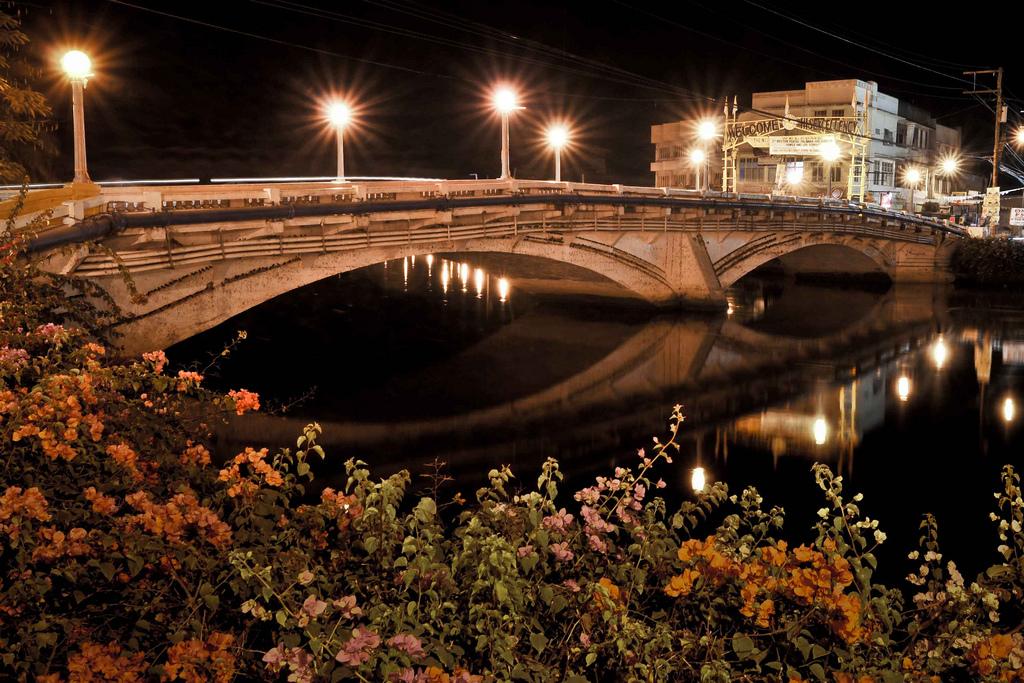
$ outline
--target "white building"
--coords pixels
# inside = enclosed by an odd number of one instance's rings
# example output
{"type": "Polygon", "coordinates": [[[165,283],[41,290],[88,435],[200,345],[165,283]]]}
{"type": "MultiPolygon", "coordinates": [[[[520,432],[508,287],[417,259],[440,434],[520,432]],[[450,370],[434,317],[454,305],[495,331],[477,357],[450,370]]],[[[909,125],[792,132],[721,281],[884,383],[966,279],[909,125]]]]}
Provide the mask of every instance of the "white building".
{"type": "Polygon", "coordinates": [[[854,80],[807,82],[804,89],[754,93],[750,110],[738,113],[734,104],[712,115],[719,137],[711,143],[698,142],[695,119],[652,126],[651,140],[655,145],[655,160],[651,165],[657,187],[697,188],[696,169],[690,159],[691,150],[704,146],[708,155],[710,188],[742,193],[779,193],[817,196],[831,191],[833,195],[909,209],[911,192],[905,171],[915,167],[921,178],[914,189],[914,202],[918,210],[930,201],[947,205],[951,192],[983,188],[984,180],[964,173],[944,174],[941,161],[960,149],[960,130],[938,124],[927,112],[878,91],[877,83],[854,80]],[[828,144],[839,156],[833,163],[824,160],[821,150],[828,144]]]}

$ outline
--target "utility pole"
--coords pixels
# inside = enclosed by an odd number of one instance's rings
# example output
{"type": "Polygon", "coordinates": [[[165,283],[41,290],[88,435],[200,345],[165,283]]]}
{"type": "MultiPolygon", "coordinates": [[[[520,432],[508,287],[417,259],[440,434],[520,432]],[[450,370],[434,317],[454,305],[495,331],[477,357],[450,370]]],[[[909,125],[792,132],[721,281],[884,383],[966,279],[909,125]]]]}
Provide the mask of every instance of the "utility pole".
{"type": "Polygon", "coordinates": [[[972,95],[991,94],[996,94],[995,123],[993,157],[993,165],[991,181],[991,186],[996,188],[999,184],[999,166],[1002,147],[1001,124],[1005,122],[1005,116],[1002,87],[1003,75],[1003,67],[997,69],[970,71],[963,72],[963,74],[973,76],[975,81],[975,88],[963,93],[972,95]],[[976,84],[977,75],[990,75],[995,73],[996,79],[996,88],[977,89],[976,84]]]}

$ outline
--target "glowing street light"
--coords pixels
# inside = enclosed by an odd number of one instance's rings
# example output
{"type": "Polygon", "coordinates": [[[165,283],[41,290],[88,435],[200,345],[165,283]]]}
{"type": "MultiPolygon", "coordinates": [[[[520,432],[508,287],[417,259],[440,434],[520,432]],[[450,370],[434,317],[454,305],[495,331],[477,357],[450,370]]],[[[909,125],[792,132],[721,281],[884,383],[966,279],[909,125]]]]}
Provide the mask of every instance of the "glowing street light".
{"type": "Polygon", "coordinates": [[[1015,419],[1016,409],[1015,402],[1012,397],[1006,397],[1002,404],[1002,417],[1006,423],[1011,423],[1015,419]]]}
{"type": "Polygon", "coordinates": [[[704,166],[707,156],[703,149],[695,148],[690,151],[689,155],[690,163],[694,166],[696,178],[695,181],[695,189],[699,191],[702,187],[701,176],[701,168],[704,166]]]}
{"type": "Polygon", "coordinates": [[[61,66],[72,86],[73,127],[74,149],[74,183],[90,183],[87,166],[84,113],[84,91],[88,78],[93,75],[91,68],[91,60],[84,52],[77,50],[72,50],[62,55],[61,66]]]}
{"type": "Polygon", "coordinates": [[[959,170],[960,162],[959,158],[954,155],[947,155],[940,160],[939,167],[942,175],[949,176],[957,174],[959,170]]]}
{"type": "Polygon", "coordinates": [[[340,102],[333,102],[327,106],[327,117],[330,123],[335,127],[337,140],[337,182],[344,182],[345,178],[344,165],[344,151],[343,146],[345,129],[351,123],[352,117],[352,110],[346,103],[340,102]]]}
{"type": "Polygon", "coordinates": [[[510,281],[506,278],[503,277],[498,279],[498,285],[499,301],[504,304],[508,298],[510,290],[510,281]]]}
{"type": "Polygon", "coordinates": [[[549,127],[546,134],[548,145],[554,150],[555,160],[555,182],[561,182],[561,150],[568,144],[570,137],[570,133],[567,126],[561,124],[557,124],[549,127]]]}
{"type": "MultiPolygon", "coordinates": [[[[706,148],[718,134],[717,126],[714,120],[709,119],[705,119],[698,122],[697,127],[697,137],[700,143],[706,148]]],[[[703,156],[702,159],[704,165],[704,169],[702,189],[710,189],[710,156],[702,149],[703,156]]]]}
{"type": "Polygon", "coordinates": [[[786,172],[786,180],[787,184],[790,188],[794,188],[800,185],[803,180],[803,168],[800,166],[790,166],[786,172]]]}
{"type": "Polygon", "coordinates": [[[826,167],[828,176],[828,196],[831,197],[832,193],[832,169],[834,162],[840,157],[840,150],[838,145],[832,140],[828,140],[821,145],[819,149],[819,154],[826,163],[826,167]]]}
{"type": "Polygon", "coordinates": [[[501,117],[501,134],[502,138],[501,159],[502,169],[500,179],[507,179],[511,177],[510,168],[509,139],[509,117],[512,112],[524,108],[518,105],[518,98],[516,92],[508,87],[499,87],[493,94],[493,105],[501,117]]]}
{"type": "Polygon", "coordinates": [[[697,132],[698,137],[701,141],[708,142],[715,138],[717,135],[717,127],[714,121],[710,120],[704,120],[698,123],[697,132]]]}
{"type": "Polygon", "coordinates": [[[1024,127],[1016,129],[1014,137],[1015,141],[1018,146],[1024,146],[1024,127]]]}
{"type": "Polygon", "coordinates": [[[911,213],[914,213],[916,208],[915,193],[922,176],[920,170],[915,167],[908,167],[904,173],[904,181],[911,188],[910,207],[911,213]]]}

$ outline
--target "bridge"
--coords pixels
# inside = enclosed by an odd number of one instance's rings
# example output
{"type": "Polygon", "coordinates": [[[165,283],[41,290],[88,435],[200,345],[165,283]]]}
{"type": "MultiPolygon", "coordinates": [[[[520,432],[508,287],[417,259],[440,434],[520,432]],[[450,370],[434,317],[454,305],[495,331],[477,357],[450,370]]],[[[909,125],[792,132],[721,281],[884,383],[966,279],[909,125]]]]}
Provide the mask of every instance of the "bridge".
{"type": "MultiPolygon", "coordinates": [[[[429,254],[507,254],[562,263],[577,271],[587,271],[622,295],[643,299],[657,305],[725,309],[725,288],[773,258],[798,273],[883,273],[896,282],[948,282],[950,255],[963,231],[949,223],[839,200],[528,180],[372,180],[351,182],[233,182],[198,184],[82,184],[29,192],[13,231],[31,231],[27,247],[49,271],[89,278],[106,290],[126,315],[121,325],[126,353],[165,347],[212,327],[249,308],[314,281],[392,259],[429,254]]],[[[8,199],[5,214],[17,199],[8,199]]]]}

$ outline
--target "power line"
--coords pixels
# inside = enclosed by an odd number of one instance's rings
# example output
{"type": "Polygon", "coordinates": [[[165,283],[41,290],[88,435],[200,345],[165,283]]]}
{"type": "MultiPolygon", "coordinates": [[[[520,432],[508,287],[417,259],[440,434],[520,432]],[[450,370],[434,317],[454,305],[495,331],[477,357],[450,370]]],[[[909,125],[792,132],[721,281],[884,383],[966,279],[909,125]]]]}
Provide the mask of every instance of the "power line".
{"type": "MultiPolygon", "coordinates": [[[[953,80],[969,84],[971,83],[965,79],[932,69],[852,40],[840,35],[813,25],[795,17],[790,16],[769,7],[764,6],[753,0],[743,0],[747,3],[764,11],[841,41],[919,69],[953,80]]],[[[952,90],[958,90],[959,88],[935,85],[930,87],[952,90]]]]}

